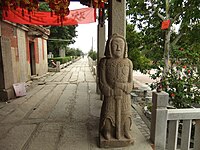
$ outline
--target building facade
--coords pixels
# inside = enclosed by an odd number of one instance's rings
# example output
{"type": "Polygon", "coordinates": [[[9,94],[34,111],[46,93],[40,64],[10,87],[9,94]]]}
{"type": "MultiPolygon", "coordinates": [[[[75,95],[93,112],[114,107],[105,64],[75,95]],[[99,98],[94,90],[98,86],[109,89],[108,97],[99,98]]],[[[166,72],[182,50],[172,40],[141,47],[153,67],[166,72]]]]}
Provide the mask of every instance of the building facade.
{"type": "Polygon", "coordinates": [[[4,101],[16,97],[13,88],[13,84],[16,83],[26,82],[26,81],[30,80],[33,75],[39,76],[44,74],[48,72],[47,51],[47,39],[49,34],[49,30],[40,26],[28,26],[10,23],[11,22],[0,21],[0,101],[4,101]]]}

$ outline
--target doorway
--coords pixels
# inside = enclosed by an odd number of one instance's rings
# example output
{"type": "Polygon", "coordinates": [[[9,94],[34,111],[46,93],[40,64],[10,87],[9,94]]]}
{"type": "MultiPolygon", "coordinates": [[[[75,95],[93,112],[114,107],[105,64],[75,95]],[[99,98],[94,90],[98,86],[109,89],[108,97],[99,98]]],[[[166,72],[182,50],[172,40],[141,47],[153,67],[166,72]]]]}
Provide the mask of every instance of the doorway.
{"type": "Polygon", "coordinates": [[[35,56],[35,51],[34,42],[29,42],[30,57],[30,65],[31,75],[36,75],[36,69],[35,56]]]}

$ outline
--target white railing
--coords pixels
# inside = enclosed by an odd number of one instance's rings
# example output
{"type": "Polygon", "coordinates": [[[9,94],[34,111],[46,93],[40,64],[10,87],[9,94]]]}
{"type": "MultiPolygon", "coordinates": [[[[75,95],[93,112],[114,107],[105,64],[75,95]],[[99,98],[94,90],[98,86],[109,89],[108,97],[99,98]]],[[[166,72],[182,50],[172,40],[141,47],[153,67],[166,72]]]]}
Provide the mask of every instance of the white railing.
{"type": "Polygon", "coordinates": [[[200,109],[198,108],[180,109],[167,109],[168,102],[169,96],[168,94],[164,92],[160,92],[160,93],[155,92],[154,91],[152,100],[153,102],[152,110],[151,125],[151,133],[150,138],[151,140],[154,144],[155,150],[175,150],[179,149],[184,150],[189,150],[191,149],[196,150],[200,150],[200,109]],[[191,139],[191,131],[194,130],[194,135],[191,139]],[[192,130],[192,126],[193,124],[194,128],[192,130]],[[182,142],[177,142],[178,140],[182,142]],[[182,121],[182,123],[179,122],[182,121]]]}
{"type": "Polygon", "coordinates": [[[90,67],[93,74],[96,75],[97,71],[97,62],[95,61],[90,57],[88,57],[89,67],[90,67]]]}

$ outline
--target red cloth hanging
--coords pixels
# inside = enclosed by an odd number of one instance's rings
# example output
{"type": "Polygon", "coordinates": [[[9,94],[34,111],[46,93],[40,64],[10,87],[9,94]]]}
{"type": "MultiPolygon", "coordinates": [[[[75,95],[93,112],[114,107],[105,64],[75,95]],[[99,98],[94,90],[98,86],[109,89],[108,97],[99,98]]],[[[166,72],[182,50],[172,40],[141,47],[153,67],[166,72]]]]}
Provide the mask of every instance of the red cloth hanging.
{"type": "MultiPolygon", "coordinates": [[[[3,8],[3,19],[8,21],[21,24],[34,25],[45,25],[60,26],[61,24],[60,20],[58,23],[59,17],[60,16],[54,15],[52,16],[51,12],[47,12],[37,11],[31,12],[31,13],[26,10],[24,10],[24,15],[22,15],[22,9],[20,8],[15,9],[17,10],[4,10],[3,8]]],[[[85,24],[92,23],[96,21],[96,17],[94,12],[94,8],[81,8],[83,9],[71,10],[69,15],[65,17],[62,23],[63,26],[74,25],[81,24],[85,24]]]]}
{"type": "Polygon", "coordinates": [[[170,20],[164,20],[162,23],[161,29],[164,30],[168,29],[170,25],[170,20]]]}

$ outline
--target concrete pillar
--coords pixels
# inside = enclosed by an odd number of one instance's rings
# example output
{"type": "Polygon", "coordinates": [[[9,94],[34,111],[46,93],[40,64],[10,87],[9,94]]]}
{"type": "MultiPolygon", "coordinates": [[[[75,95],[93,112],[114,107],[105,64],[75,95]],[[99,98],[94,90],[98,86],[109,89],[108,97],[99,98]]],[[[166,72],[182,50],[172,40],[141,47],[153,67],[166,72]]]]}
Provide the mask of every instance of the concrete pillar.
{"type": "Polygon", "coordinates": [[[104,58],[105,44],[105,40],[106,42],[105,35],[105,25],[101,26],[99,23],[98,28],[98,34],[97,32],[98,36],[97,34],[98,38],[98,60],[99,58],[98,62],[103,56],[104,58]]]}
{"type": "Polygon", "coordinates": [[[98,41],[97,46],[98,47],[97,52],[97,68],[96,83],[97,83],[96,90],[97,93],[100,94],[99,85],[99,75],[98,77],[99,73],[98,66],[100,59],[104,57],[105,45],[105,39],[106,41],[105,36],[105,24],[101,25],[102,24],[98,24],[97,40],[98,41]]]}
{"type": "Polygon", "coordinates": [[[61,68],[60,65],[60,61],[56,61],[56,71],[59,72],[60,72],[61,68]]]}
{"type": "Polygon", "coordinates": [[[0,23],[0,37],[1,35],[1,21],[0,23]]]}
{"type": "MultiPolygon", "coordinates": [[[[162,136],[163,137],[162,140],[160,138],[160,142],[161,141],[165,141],[165,139],[163,139],[167,136],[165,136],[167,118],[166,117],[167,113],[166,115],[167,108],[169,97],[168,93],[161,91],[163,92],[153,92],[152,95],[152,104],[151,121],[150,139],[152,142],[156,144],[156,139],[159,139],[158,137],[162,136]],[[158,127],[161,131],[158,133],[156,133],[156,130],[158,130],[158,127]],[[160,134],[160,136],[156,135],[159,134],[160,134]],[[160,121],[157,120],[161,119],[160,120],[160,121]],[[163,117],[158,117],[161,116],[163,117]]],[[[160,143],[163,144],[165,143],[160,143]]]]}
{"type": "Polygon", "coordinates": [[[108,36],[110,37],[113,33],[117,33],[125,37],[126,37],[126,0],[109,0],[108,15],[108,36]]]}
{"type": "Polygon", "coordinates": [[[61,57],[65,57],[65,50],[63,49],[59,49],[59,56],[61,57]]]}

